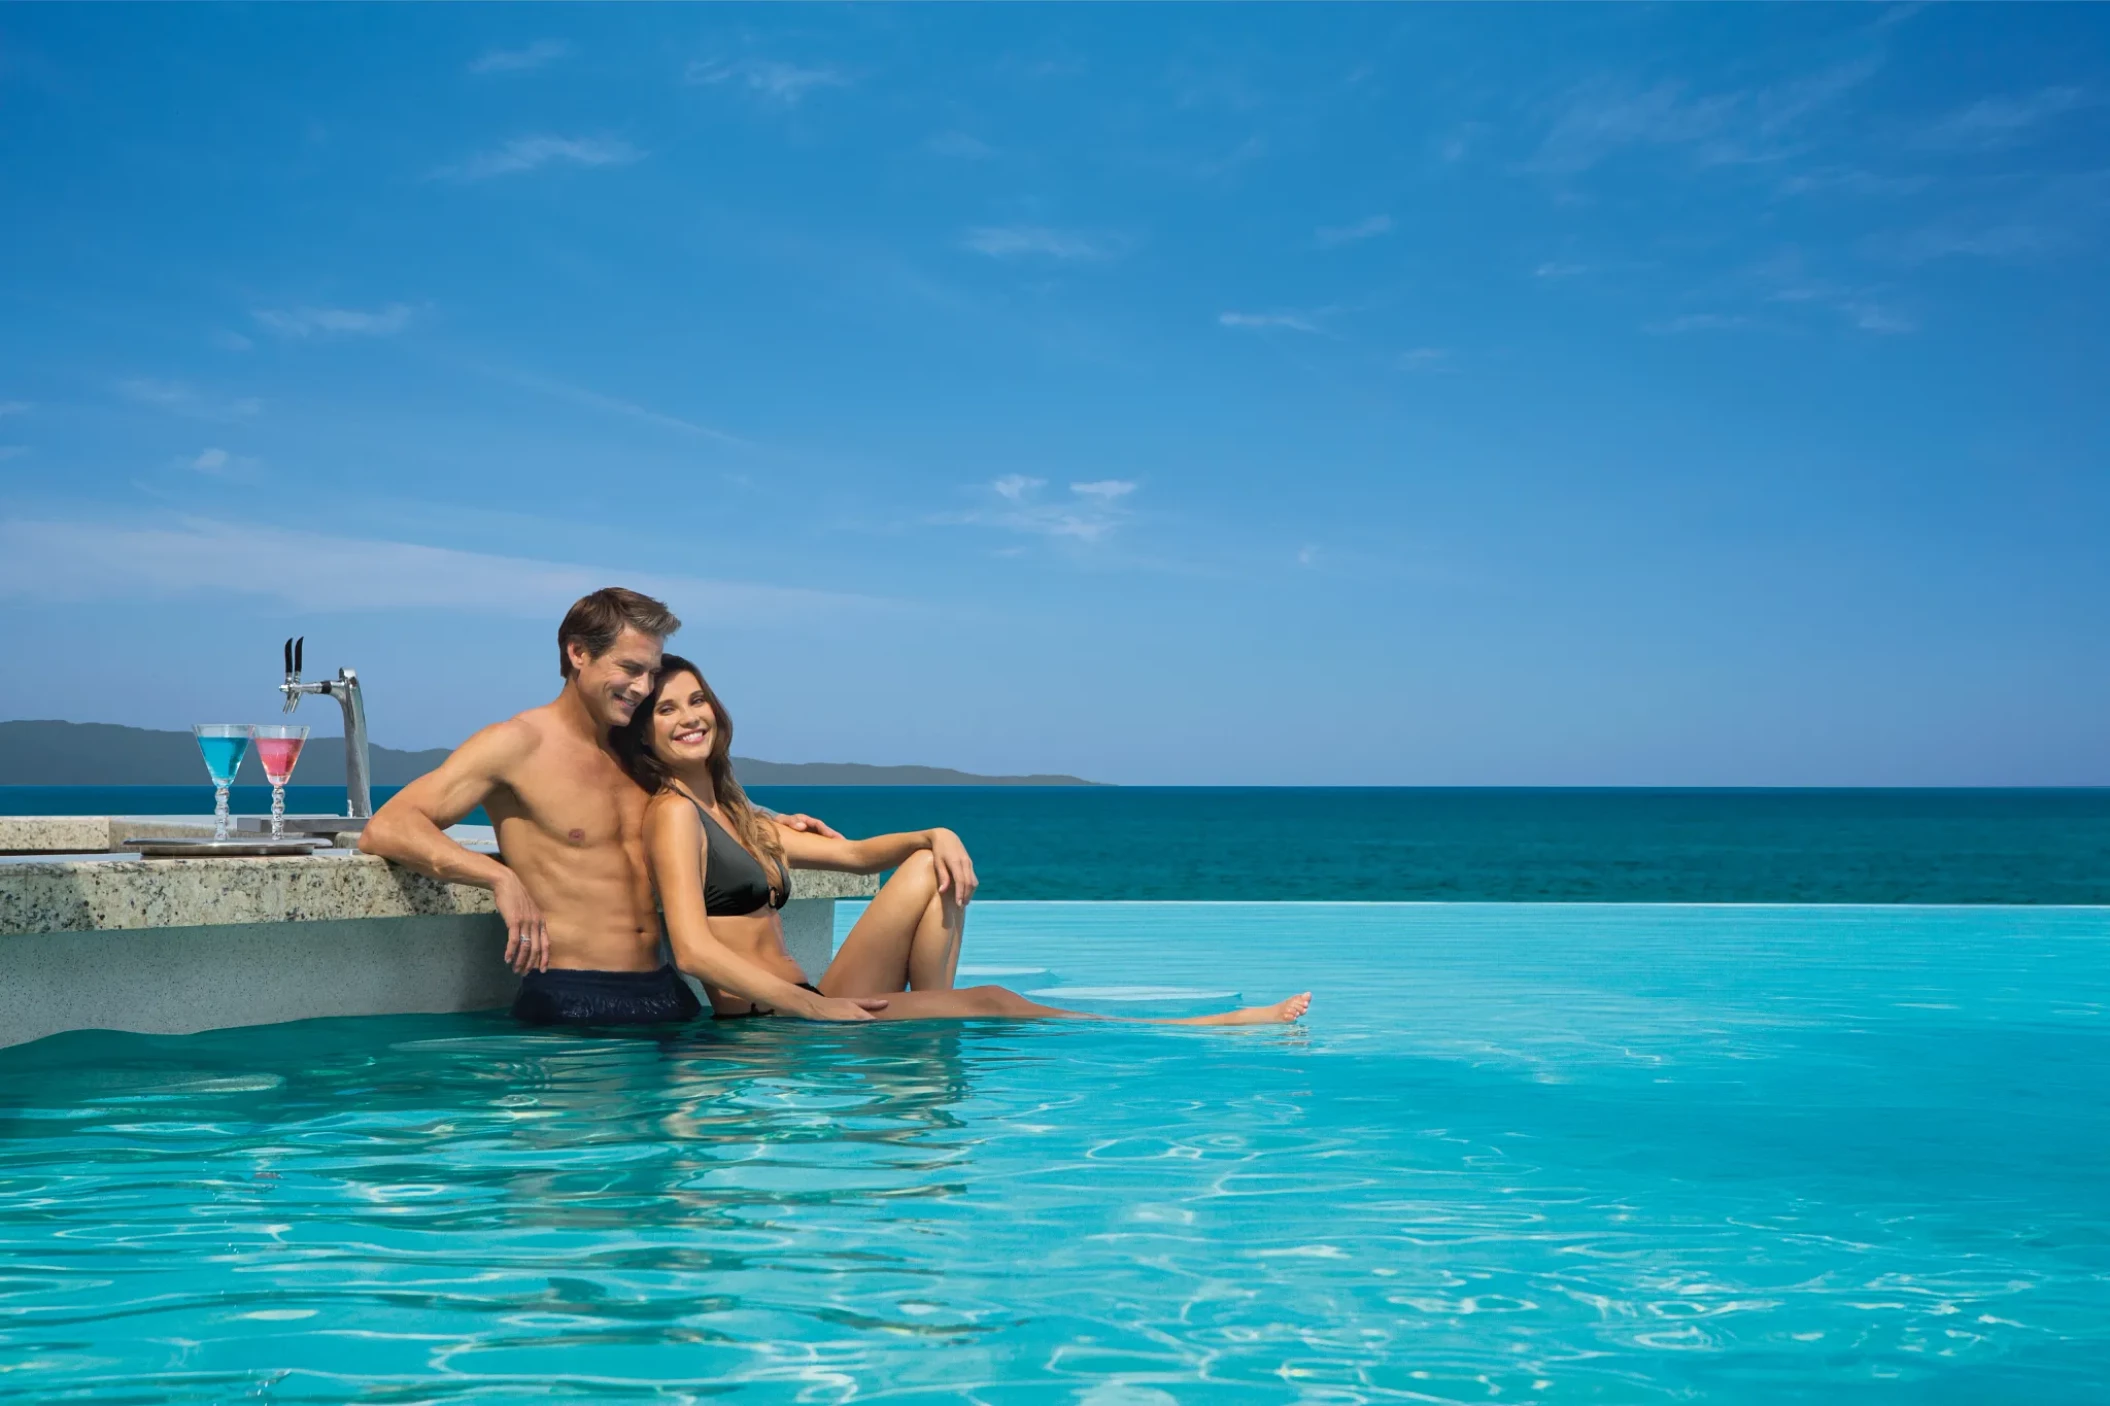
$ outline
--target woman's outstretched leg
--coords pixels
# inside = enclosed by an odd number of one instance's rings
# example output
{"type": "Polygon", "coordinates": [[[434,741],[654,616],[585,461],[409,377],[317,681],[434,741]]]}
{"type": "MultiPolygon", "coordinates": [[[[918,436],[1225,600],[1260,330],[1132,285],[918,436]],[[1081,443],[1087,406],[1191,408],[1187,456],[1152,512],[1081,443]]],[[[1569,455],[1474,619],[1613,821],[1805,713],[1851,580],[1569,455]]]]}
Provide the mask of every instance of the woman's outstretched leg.
{"type": "Polygon", "coordinates": [[[1190,1017],[1124,1017],[1100,1016],[1039,1004],[998,985],[940,991],[914,991],[887,995],[888,1007],[874,1014],[878,1020],[998,1018],[1021,1019],[1084,1019],[1144,1023],[1210,1026],[1285,1024],[1299,1020],[1310,1006],[1310,993],[1301,993],[1274,1004],[1211,1015],[1190,1017]]]}
{"type": "Polygon", "coordinates": [[[844,997],[890,995],[908,990],[942,992],[952,989],[964,930],[964,910],[950,893],[939,893],[935,865],[928,850],[917,852],[899,866],[855,924],[818,984],[826,995],[844,997]]]}

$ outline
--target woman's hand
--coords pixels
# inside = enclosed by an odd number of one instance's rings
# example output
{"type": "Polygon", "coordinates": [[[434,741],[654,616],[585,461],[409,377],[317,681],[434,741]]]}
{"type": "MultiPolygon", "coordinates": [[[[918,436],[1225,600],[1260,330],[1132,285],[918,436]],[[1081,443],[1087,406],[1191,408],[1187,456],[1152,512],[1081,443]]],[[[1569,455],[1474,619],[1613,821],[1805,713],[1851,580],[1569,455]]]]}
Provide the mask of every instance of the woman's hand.
{"type": "Polygon", "coordinates": [[[978,885],[971,858],[957,834],[947,829],[939,828],[931,831],[930,848],[935,865],[938,891],[941,895],[950,892],[955,902],[964,907],[971,899],[978,885]]]}
{"type": "Polygon", "coordinates": [[[828,839],[841,840],[846,838],[823,821],[802,813],[786,815],[777,814],[772,817],[776,822],[799,832],[817,835],[828,839]]]}
{"type": "Polygon", "coordinates": [[[820,1021],[853,1023],[873,1020],[875,1012],[884,1010],[889,1003],[884,998],[833,998],[818,995],[806,1004],[807,1008],[794,1012],[803,1018],[820,1021]]]}

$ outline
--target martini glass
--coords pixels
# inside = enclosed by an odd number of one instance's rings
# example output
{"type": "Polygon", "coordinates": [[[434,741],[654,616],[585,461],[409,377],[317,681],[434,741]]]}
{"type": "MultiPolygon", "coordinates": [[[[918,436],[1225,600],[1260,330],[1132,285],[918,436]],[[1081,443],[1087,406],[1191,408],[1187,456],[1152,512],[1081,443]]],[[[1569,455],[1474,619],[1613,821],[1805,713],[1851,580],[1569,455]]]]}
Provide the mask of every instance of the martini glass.
{"type": "Polygon", "coordinates": [[[227,840],[230,832],[229,791],[256,730],[252,724],[196,724],[192,730],[216,789],[215,817],[215,840],[227,840]]]}
{"type": "Polygon", "coordinates": [[[309,732],[306,726],[280,725],[261,725],[254,728],[255,746],[259,760],[273,788],[271,836],[275,839],[284,837],[284,789],[292,774],[309,732]]]}

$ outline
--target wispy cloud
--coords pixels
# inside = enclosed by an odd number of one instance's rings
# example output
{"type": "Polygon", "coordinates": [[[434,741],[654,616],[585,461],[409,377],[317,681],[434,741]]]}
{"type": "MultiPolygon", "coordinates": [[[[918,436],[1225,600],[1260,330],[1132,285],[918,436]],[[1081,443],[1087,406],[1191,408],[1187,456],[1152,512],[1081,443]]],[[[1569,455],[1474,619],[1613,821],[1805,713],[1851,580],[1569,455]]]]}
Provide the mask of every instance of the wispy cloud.
{"type": "Polygon", "coordinates": [[[1430,372],[1446,369],[1451,359],[1451,352],[1448,348],[1422,347],[1404,351],[1396,358],[1395,365],[1402,370],[1412,372],[1430,372]]]}
{"type": "Polygon", "coordinates": [[[961,241],[963,247],[992,258],[1004,259],[1035,257],[1068,262],[1100,261],[1112,258],[1123,251],[1120,242],[1106,237],[1039,226],[1013,225],[976,227],[967,231],[961,241]]]}
{"type": "Polygon", "coordinates": [[[1983,99],[1942,117],[1916,133],[1912,144],[1927,149],[1957,151],[1988,151],[2015,145],[2030,138],[2053,118],[2090,105],[2093,100],[2082,88],[2052,85],[2027,95],[1983,99]]]}
{"type": "Polygon", "coordinates": [[[248,336],[223,328],[209,332],[207,340],[215,347],[226,351],[245,352],[254,348],[254,342],[248,336]]]}
{"type": "Polygon", "coordinates": [[[250,419],[262,412],[262,402],[254,397],[223,399],[202,394],[185,383],[146,378],[133,378],[118,382],[116,388],[119,394],[136,403],[188,418],[212,422],[231,422],[250,419]]]}
{"type": "Polygon", "coordinates": [[[1559,280],[1577,276],[1587,271],[1586,265],[1555,261],[1547,261],[1539,264],[1533,269],[1533,277],[1544,280],[1559,280]]]}
{"type": "Polygon", "coordinates": [[[1125,501],[1138,490],[1134,482],[1113,479],[1070,484],[1068,496],[1043,497],[1046,480],[1015,473],[1000,477],[982,488],[990,500],[983,507],[939,519],[943,524],[987,527],[1009,532],[1089,544],[1099,544],[1133,519],[1125,501]]]}
{"type": "Polygon", "coordinates": [[[242,595],[275,599],[306,611],[444,611],[553,620],[574,598],[608,584],[624,584],[661,597],[690,619],[710,619],[715,628],[736,628],[744,621],[814,620],[902,607],[882,598],[570,563],[210,520],[185,519],[148,523],[0,520],[0,595],[54,601],[242,595]],[[345,581],[358,581],[359,590],[343,590],[345,581]]]}
{"type": "Polygon", "coordinates": [[[487,51],[469,64],[469,72],[476,74],[509,73],[532,71],[569,56],[573,47],[565,41],[544,39],[516,49],[495,49],[487,51]]]}
{"type": "Polygon", "coordinates": [[[252,457],[231,454],[223,448],[209,447],[194,455],[177,460],[177,466],[214,477],[236,477],[259,467],[261,461],[252,457]]]}
{"type": "Polygon", "coordinates": [[[1570,91],[1529,165],[1546,174],[1577,175],[1625,149],[1640,147],[1684,149],[1703,165],[1741,164],[1779,159],[1797,149],[1799,128],[1837,104],[1875,73],[1880,61],[1866,58],[1834,66],[1779,85],[1709,94],[1689,94],[1684,83],[1664,81],[1641,89],[1612,79],[1597,79],[1570,91]]]}
{"type": "Polygon", "coordinates": [[[1365,240],[1390,233],[1394,227],[1393,219],[1388,214],[1377,214],[1344,226],[1318,228],[1314,234],[1314,243],[1320,248],[1332,248],[1365,240]]]}
{"type": "Polygon", "coordinates": [[[31,402],[19,400],[0,401],[0,418],[27,413],[34,407],[31,402]]]}
{"type": "Polygon", "coordinates": [[[1286,330],[1312,334],[1320,333],[1323,329],[1308,315],[1295,312],[1250,313],[1226,311],[1219,314],[1218,321],[1220,325],[1229,328],[1253,330],[1286,330]]]}
{"type": "Polygon", "coordinates": [[[26,455],[29,451],[29,446],[23,445],[0,445],[0,461],[9,460],[26,455]]]}
{"type": "Polygon", "coordinates": [[[402,331],[410,322],[414,310],[407,304],[393,303],[376,311],[334,308],[298,307],[290,309],[255,309],[251,314],[260,325],[279,335],[301,338],[334,335],[388,336],[402,331]]]}
{"type": "Polygon", "coordinates": [[[567,403],[620,416],[679,433],[738,447],[753,447],[752,442],[707,424],[659,411],[631,401],[528,372],[488,366],[476,366],[477,370],[488,376],[567,403]]]}
{"type": "Polygon", "coordinates": [[[1748,325],[1748,319],[1741,315],[1709,313],[1683,315],[1647,325],[1645,331],[1655,335],[1676,335],[1704,331],[1732,330],[1748,325]]]}
{"type": "Polygon", "coordinates": [[[958,159],[975,160],[988,158],[994,154],[994,148],[984,141],[959,131],[949,131],[933,135],[925,144],[926,149],[936,155],[958,159]]]}
{"type": "Polygon", "coordinates": [[[494,150],[475,154],[459,165],[441,168],[433,174],[438,178],[472,181],[531,171],[554,163],[588,167],[626,165],[642,159],[645,154],[625,140],[600,138],[573,138],[541,135],[518,138],[494,150]]]}
{"type": "Polygon", "coordinates": [[[833,66],[806,67],[785,62],[754,58],[730,60],[715,59],[691,61],[685,72],[685,80],[692,85],[715,86],[730,83],[773,102],[786,106],[795,106],[815,89],[850,86],[850,79],[833,66]]]}

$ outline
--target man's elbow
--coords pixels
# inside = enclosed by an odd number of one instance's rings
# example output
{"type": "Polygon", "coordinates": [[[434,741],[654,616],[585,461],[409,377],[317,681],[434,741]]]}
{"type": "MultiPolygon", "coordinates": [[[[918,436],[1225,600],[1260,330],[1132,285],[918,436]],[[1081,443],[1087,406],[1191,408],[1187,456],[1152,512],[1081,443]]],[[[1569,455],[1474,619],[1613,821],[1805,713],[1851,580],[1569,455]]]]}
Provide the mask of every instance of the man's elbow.
{"type": "Polygon", "coordinates": [[[397,827],[384,808],[382,813],[372,816],[361,830],[358,843],[359,852],[387,859],[399,859],[402,855],[397,827]]]}

